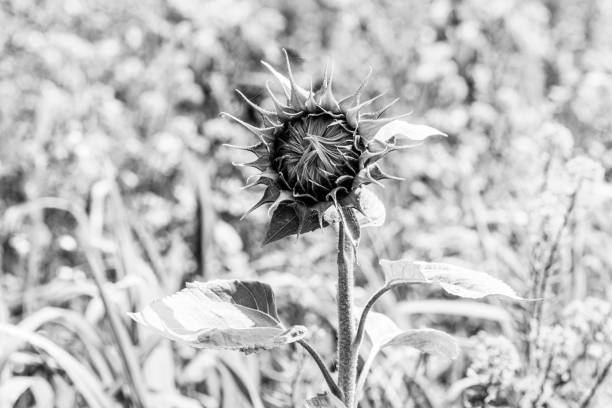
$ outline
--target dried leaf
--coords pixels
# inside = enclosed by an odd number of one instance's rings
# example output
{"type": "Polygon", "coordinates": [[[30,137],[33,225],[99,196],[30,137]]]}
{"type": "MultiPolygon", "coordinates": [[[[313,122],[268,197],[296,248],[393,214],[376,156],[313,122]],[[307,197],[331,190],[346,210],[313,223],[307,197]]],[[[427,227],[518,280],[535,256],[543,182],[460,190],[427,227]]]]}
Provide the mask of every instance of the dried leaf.
{"type": "Polygon", "coordinates": [[[151,328],[170,339],[187,343],[192,346],[200,348],[227,349],[251,352],[281,346],[301,339],[307,330],[301,326],[294,326],[287,329],[280,323],[277,313],[274,295],[269,285],[256,281],[217,280],[206,283],[198,282],[188,283],[186,289],[152,303],[141,312],[129,314],[135,321],[151,328]]]}
{"type": "Polygon", "coordinates": [[[447,293],[466,298],[480,298],[491,295],[500,295],[519,300],[524,300],[509,286],[500,280],[485,273],[443,263],[433,263],[403,260],[394,261],[382,260],[380,264],[384,272],[387,285],[418,283],[438,283],[447,293]]]}

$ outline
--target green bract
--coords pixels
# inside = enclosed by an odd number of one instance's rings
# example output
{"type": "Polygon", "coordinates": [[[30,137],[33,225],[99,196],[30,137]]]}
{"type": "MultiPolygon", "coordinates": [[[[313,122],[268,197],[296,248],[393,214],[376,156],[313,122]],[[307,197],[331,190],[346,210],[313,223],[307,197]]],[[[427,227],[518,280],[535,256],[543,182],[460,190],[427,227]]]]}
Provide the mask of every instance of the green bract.
{"type": "Polygon", "coordinates": [[[242,98],[262,116],[262,127],[255,127],[227,113],[221,113],[239,123],[259,138],[259,143],[251,146],[231,146],[250,151],[258,157],[253,162],[237,164],[254,167],[262,172],[248,186],[262,185],[266,186],[263,196],[244,216],[266,203],[271,203],[272,220],[264,242],[271,242],[289,235],[307,232],[326,226],[333,217],[325,216],[326,211],[334,208],[345,223],[348,215],[355,223],[354,208],[369,218],[365,208],[360,204],[364,186],[385,179],[399,179],[385,173],[377,162],[390,152],[412,146],[430,136],[444,134],[431,127],[411,124],[398,120],[405,115],[385,119],[380,117],[395,101],[378,112],[361,112],[364,108],[371,104],[382,95],[377,96],[364,102],[360,102],[360,94],[371,72],[353,94],[338,101],[332,93],[332,69],[326,69],[322,86],[318,91],[306,90],[295,83],[286,51],[288,78],[266,63],[262,62],[280,82],[287,100],[283,104],[267,86],[276,111],[270,111],[257,106],[239,91],[242,98]]]}

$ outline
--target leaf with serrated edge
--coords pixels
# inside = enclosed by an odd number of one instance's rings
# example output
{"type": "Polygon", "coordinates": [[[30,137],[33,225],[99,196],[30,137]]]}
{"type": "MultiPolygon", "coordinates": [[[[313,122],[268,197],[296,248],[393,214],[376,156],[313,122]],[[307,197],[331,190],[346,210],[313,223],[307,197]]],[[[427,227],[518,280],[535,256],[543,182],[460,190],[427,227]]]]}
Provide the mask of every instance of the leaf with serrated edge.
{"type": "Polygon", "coordinates": [[[316,396],[317,397],[309,398],[306,402],[305,400],[304,408],[346,408],[346,406],[343,402],[333,395],[328,393],[323,393],[316,396]]]}
{"type": "Polygon", "coordinates": [[[508,285],[500,280],[485,273],[443,263],[432,263],[417,261],[402,260],[394,261],[382,260],[380,263],[384,272],[386,284],[391,285],[406,283],[438,283],[447,293],[466,298],[480,298],[491,295],[502,295],[517,300],[524,300],[508,285]]]}
{"type": "Polygon", "coordinates": [[[446,136],[446,134],[430,126],[413,124],[400,120],[395,120],[381,127],[379,131],[375,134],[374,140],[385,142],[394,137],[399,140],[418,141],[422,141],[432,136],[446,136]]]}
{"type": "Polygon", "coordinates": [[[387,316],[383,314],[370,311],[367,316],[365,328],[367,334],[376,349],[381,349],[394,346],[408,346],[419,350],[426,353],[438,355],[451,359],[455,359],[458,355],[459,349],[457,342],[449,335],[441,331],[433,329],[414,329],[403,331],[387,316]]]}
{"type": "Polygon", "coordinates": [[[161,299],[147,306],[142,312],[129,314],[132,319],[157,331],[167,338],[185,343],[198,348],[227,349],[249,352],[272,348],[300,340],[307,330],[301,326],[294,326],[288,329],[281,324],[278,318],[274,296],[270,286],[264,283],[253,281],[225,280],[215,280],[206,283],[200,282],[191,282],[181,291],[161,299]]]}

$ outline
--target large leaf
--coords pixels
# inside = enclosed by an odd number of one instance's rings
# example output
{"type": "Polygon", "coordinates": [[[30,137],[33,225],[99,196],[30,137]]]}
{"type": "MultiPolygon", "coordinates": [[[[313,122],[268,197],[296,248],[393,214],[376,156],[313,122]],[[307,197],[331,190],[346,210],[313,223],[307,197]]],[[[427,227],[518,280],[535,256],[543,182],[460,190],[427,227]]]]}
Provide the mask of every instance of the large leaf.
{"type": "MultiPolygon", "coordinates": [[[[305,213],[301,222],[295,206],[284,203],[281,203],[273,213],[264,241],[264,245],[291,235],[313,231],[321,227],[316,211],[309,211],[305,213]]],[[[327,221],[323,221],[323,227],[328,225],[327,221]]]]}
{"type": "Polygon", "coordinates": [[[310,398],[305,402],[304,408],[346,408],[345,404],[335,396],[328,393],[324,393],[322,394],[318,394],[316,397],[310,398]]]}
{"type": "Polygon", "coordinates": [[[394,261],[382,260],[380,263],[383,269],[387,285],[418,283],[438,283],[448,293],[465,298],[480,298],[490,295],[502,295],[514,299],[523,300],[512,288],[505,283],[485,273],[443,263],[432,263],[416,261],[402,260],[394,261]]]}
{"type": "Polygon", "coordinates": [[[368,336],[372,342],[374,348],[379,349],[395,346],[408,346],[419,350],[426,353],[439,355],[451,359],[456,358],[459,352],[459,348],[457,342],[449,335],[441,331],[432,329],[414,329],[403,331],[387,316],[383,314],[370,311],[367,316],[366,320],[365,329],[368,336]]]}
{"type": "Polygon", "coordinates": [[[269,285],[256,281],[217,280],[206,283],[200,282],[188,283],[186,288],[175,294],[161,299],[147,306],[142,312],[129,314],[134,320],[157,331],[164,336],[173,340],[184,342],[194,347],[203,348],[238,350],[248,352],[273,348],[299,340],[304,336],[306,329],[302,326],[294,326],[287,329],[280,323],[277,313],[274,295],[269,285]]]}

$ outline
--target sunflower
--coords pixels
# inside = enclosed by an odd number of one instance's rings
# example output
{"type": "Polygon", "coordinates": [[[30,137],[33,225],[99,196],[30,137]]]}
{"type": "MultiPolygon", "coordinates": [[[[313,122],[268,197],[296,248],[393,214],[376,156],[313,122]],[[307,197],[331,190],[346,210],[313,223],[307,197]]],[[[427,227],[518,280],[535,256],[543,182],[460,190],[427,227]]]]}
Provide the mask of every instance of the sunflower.
{"type": "Polygon", "coordinates": [[[402,179],[387,174],[377,162],[391,152],[413,146],[430,136],[445,134],[429,126],[409,124],[400,119],[409,114],[388,118],[380,118],[397,99],[375,113],[361,111],[383,95],[361,102],[360,95],[372,72],[371,68],[365,79],[353,94],[340,100],[335,99],[332,90],[333,68],[329,65],[325,70],[322,85],[317,91],[300,87],[294,80],[287,52],[283,50],[287,66],[287,77],[265,62],[261,62],[280,83],[287,101],[281,102],[266,83],[267,90],[274,105],[274,111],[267,110],[255,104],[241,92],[237,92],[261,117],[262,127],[251,125],[228,113],[221,114],[235,121],[259,138],[259,142],[251,146],[228,146],[251,151],[256,157],[255,161],[235,165],[253,167],[261,172],[248,182],[247,187],[265,185],[265,190],[262,197],[245,215],[270,202],[271,220],[264,244],[290,235],[299,234],[322,228],[335,221],[345,222],[349,231],[359,231],[359,225],[380,217],[372,214],[372,209],[385,209],[365,186],[372,183],[379,184],[382,179],[402,179]]]}

